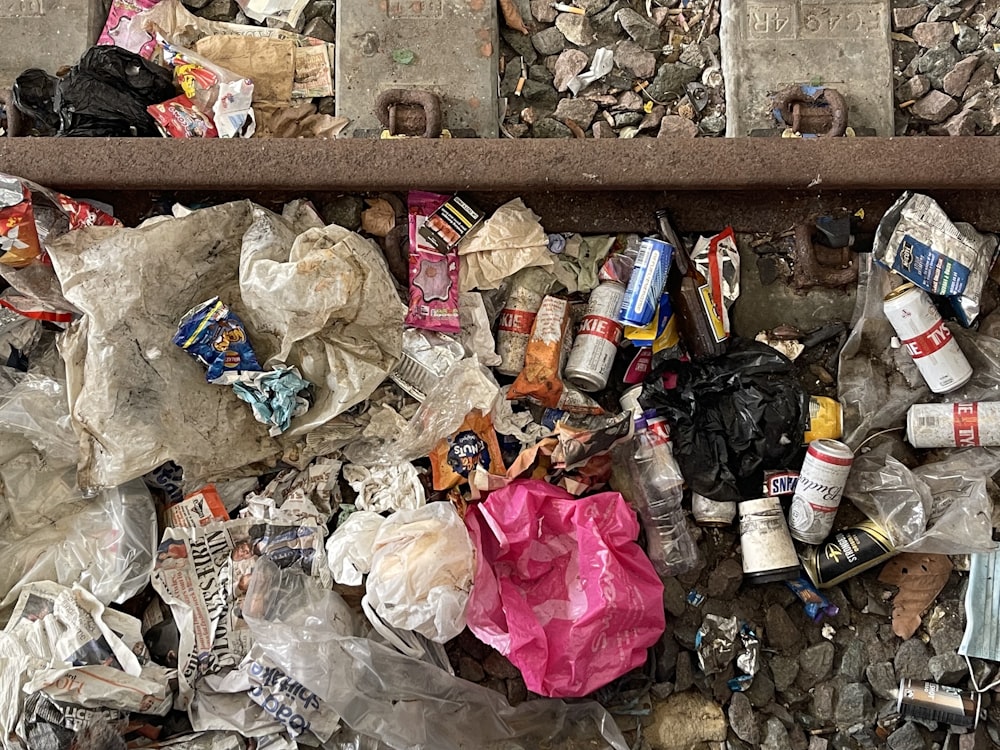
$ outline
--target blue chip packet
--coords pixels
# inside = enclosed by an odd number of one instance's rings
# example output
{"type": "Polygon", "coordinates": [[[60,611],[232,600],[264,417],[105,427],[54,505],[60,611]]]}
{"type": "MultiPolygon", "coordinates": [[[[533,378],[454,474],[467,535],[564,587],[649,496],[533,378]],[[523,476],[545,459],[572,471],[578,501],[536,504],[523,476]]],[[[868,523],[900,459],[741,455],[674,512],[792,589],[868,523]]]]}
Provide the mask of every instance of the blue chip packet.
{"type": "Polygon", "coordinates": [[[207,367],[206,380],[211,383],[228,385],[238,378],[240,372],[257,372],[262,370],[257,360],[242,322],[218,297],[214,297],[188,311],[182,318],[172,341],[207,367]]]}

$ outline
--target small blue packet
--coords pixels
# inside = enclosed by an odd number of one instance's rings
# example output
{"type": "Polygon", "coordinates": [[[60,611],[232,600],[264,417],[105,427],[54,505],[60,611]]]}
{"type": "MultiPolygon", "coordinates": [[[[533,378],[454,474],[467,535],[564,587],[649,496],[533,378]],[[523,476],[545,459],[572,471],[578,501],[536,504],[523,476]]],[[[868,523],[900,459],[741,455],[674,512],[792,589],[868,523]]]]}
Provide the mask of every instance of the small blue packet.
{"type": "Polygon", "coordinates": [[[251,346],[244,326],[238,317],[216,296],[188,311],[182,318],[172,341],[207,367],[206,380],[214,384],[228,385],[238,380],[240,372],[257,372],[262,371],[251,346]]]}

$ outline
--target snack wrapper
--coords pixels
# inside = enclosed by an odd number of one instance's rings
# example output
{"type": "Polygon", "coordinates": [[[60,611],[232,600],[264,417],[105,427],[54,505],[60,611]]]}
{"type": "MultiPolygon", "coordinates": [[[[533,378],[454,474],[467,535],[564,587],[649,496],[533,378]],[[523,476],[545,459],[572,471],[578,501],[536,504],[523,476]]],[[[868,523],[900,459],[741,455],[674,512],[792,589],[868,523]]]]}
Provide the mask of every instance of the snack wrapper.
{"type": "Polygon", "coordinates": [[[451,436],[438,442],[429,455],[431,461],[433,484],[435,490],[444,490],[449,489],[467,481],[470,474],[474,469],[482,469],[496,475],[503,475],[506,471],[494,427],[490,416],[477,409],[468,414],[457,432],[451,436]]]}
{"type": "Polygon", "coordinates": [[[440,253],[422,237],[420,233],[429,217],[448,200],[447,196],[419,191],[409,193],[408,203],[410,252],[409,257],[409,304],[405,322],[409,326],[447,333],[457,333],[461,331],[458,300],[459,288],[459,275],[458,256],[453,253],[440,253]]]}
{"type": "Polygon", "coordinates": [[[565,334],[569,321],[569,303],[565,300],[546,295],[537,313],[525,354],[525,365],[508,392],[507,399],[512,400],[527,398],[546,407],[558,407],[564,388],[560,375],[565,334]]]}
{"type": "Polygon", "coordinates": [[[202,111],[188,95],[183,94],[161,103],[146,108],[156,122],[160,130],[166,137],[181,138],[203,137],[207,138],[218,137],[218,132],[211,117],[202,111]]]}
{"type": "Polygon", "coordinates": [[[484,220],[485,213],[457,195],[448,199],[431,214],[424,225],[419,228],[419,235],[439,252],[446,253],[454,249],[469,232],[484,220]]]}
{"type": "Polygon", "coordinates": [[[251,346],[243,323],[217,296],[193,308],[182,317],[172,342],[200,361],[207,369],[206,378],[210,383],[228,385],[238,381],[241,372],[258,372],[262,370],[251,346]]]}

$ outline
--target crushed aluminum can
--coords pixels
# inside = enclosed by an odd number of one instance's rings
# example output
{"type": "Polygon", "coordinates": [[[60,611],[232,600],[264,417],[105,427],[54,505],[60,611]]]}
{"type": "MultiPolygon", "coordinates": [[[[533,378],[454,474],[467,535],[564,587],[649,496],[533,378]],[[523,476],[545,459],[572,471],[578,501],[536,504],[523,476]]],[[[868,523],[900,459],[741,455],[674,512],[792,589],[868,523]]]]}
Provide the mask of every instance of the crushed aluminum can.
{"type": "Polygon", "coordinates": [[[778,499],[766,497],[739,503],[740,531],[744,577],[749,583],[760,584],[797,578],[800,570],[798,558],[778,499]]]}
{"type": "Polygon", "coordinates": [[[1000,446],[1000,402],[970,402],[949,404],[914,404],[907,413],[906,440],[916,448],[1000,446]]]}
{"type": "Polygon", "coordinates": [[[932,392],[940,394],[955,390],[965,384],[972,377],[972,368],[968,361],[926,293],[911,283],[901,286],[889,293],[884,299],[884,312],[932,392]]]}
{"type": "Polygon", "coordinates": [[[875,523],[869,520],[850,528],[838,531],[821,544],[806,550],[802,556],[803,566],[810,580],[819,589],[828,588],[880,564],[895,554],[895,548],[887,533],[875,523]]]}
{"type": "Polygon", "coordinates": [[[698,656],[699,666],[704,674],[709,675],[723,671],[736,655],[738,626],[737,617],[725,618],[715,615],[706,615],[695,637],[695,648],[698,656]]]}

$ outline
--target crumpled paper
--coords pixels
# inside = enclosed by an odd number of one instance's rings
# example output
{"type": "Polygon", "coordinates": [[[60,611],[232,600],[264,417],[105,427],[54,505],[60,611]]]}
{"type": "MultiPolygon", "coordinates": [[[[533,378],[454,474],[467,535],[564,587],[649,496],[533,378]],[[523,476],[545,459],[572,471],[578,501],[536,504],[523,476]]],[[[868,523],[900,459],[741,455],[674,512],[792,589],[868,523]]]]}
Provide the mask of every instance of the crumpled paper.
{"type": "Polygon", "coordinates": [[[370,511],[358,511],[351,514],[344,522],[340,524],[328,540],[326,545],[328,564],[334,579],[339,584],[356,586],[361,584],[364,576],[370,571],[375,539],[379,529],[385,519],[377,513],[370,511]]]}
{"type": "Polygon", "coordinates": [[[359,509],[380,512],[405,509],[414,509],[426,504],[425,493],[416,468],[410,463],[402,462],[397,464],[369,467],[349,463],[343,467],[343,477],[358,494],[355,504],[359,509]]]}
{"type": "Polygon", "coordinates": [[[599,271],[614,243],[614,238],[606,235],[584,236],[575,234],[565,237],[558,235],[550,235],[550,249],[556,252],[554,265],[550,270],[560,284],[570,293],[580,292],[587,293],[593,290],[599,283],[599,271]],[[562,239],[562,242],[553,242],[553,237],[562,239]]]}
{"type": "Polygon", "coordinates": [[[460,291],[497,288],[506,278],[522,268],[538,266],[551,266],[554,261],[548,249],[547,238],[537,215],[518,198],[511,201],[497,209],[491,217],[467,236],[458,247],[460,258],[459,279],[460,291]]]}
{"type": "Polygon", "coordinates": [[[232,385],[235,394],[242,400],[250,405],[256,420],[268,426],[269,436],[276,437],[287,430],[293,417],[303,416],[308,410],[310,402],[299,393],[309,388],[310,383],[300,377],[297,369],[278,366],[274,370],[240,373],[239,380],[232,385]]]}
{"type": "Polygon", "coordinates": [[[457,335],[469,355],[475,355],[484,366],[494,367],[500,364],[502,360],[500,356],[496,354],[496,343],[491,330],[491,323],[481,294],[477,292],[465,292],[459,294],[459,316],[462,331],[457,335]]]}
{"type": "Polygon", "coordinates": [[[405,312],[384,259],[376,244],[338,225],[308,230],[297,236],[287,224],[272,213],[258,210],[245,237],[240,263],[240,290],[248,312],[242,317],[253,335],[254,345],[265,368],[281,364],[297,367],[304,378],[316,386],[316,401],[305,415],[293,419],[289,435],[301,435],[367,398],[394,368],[402,352],[402,329],[405,312]]]}

